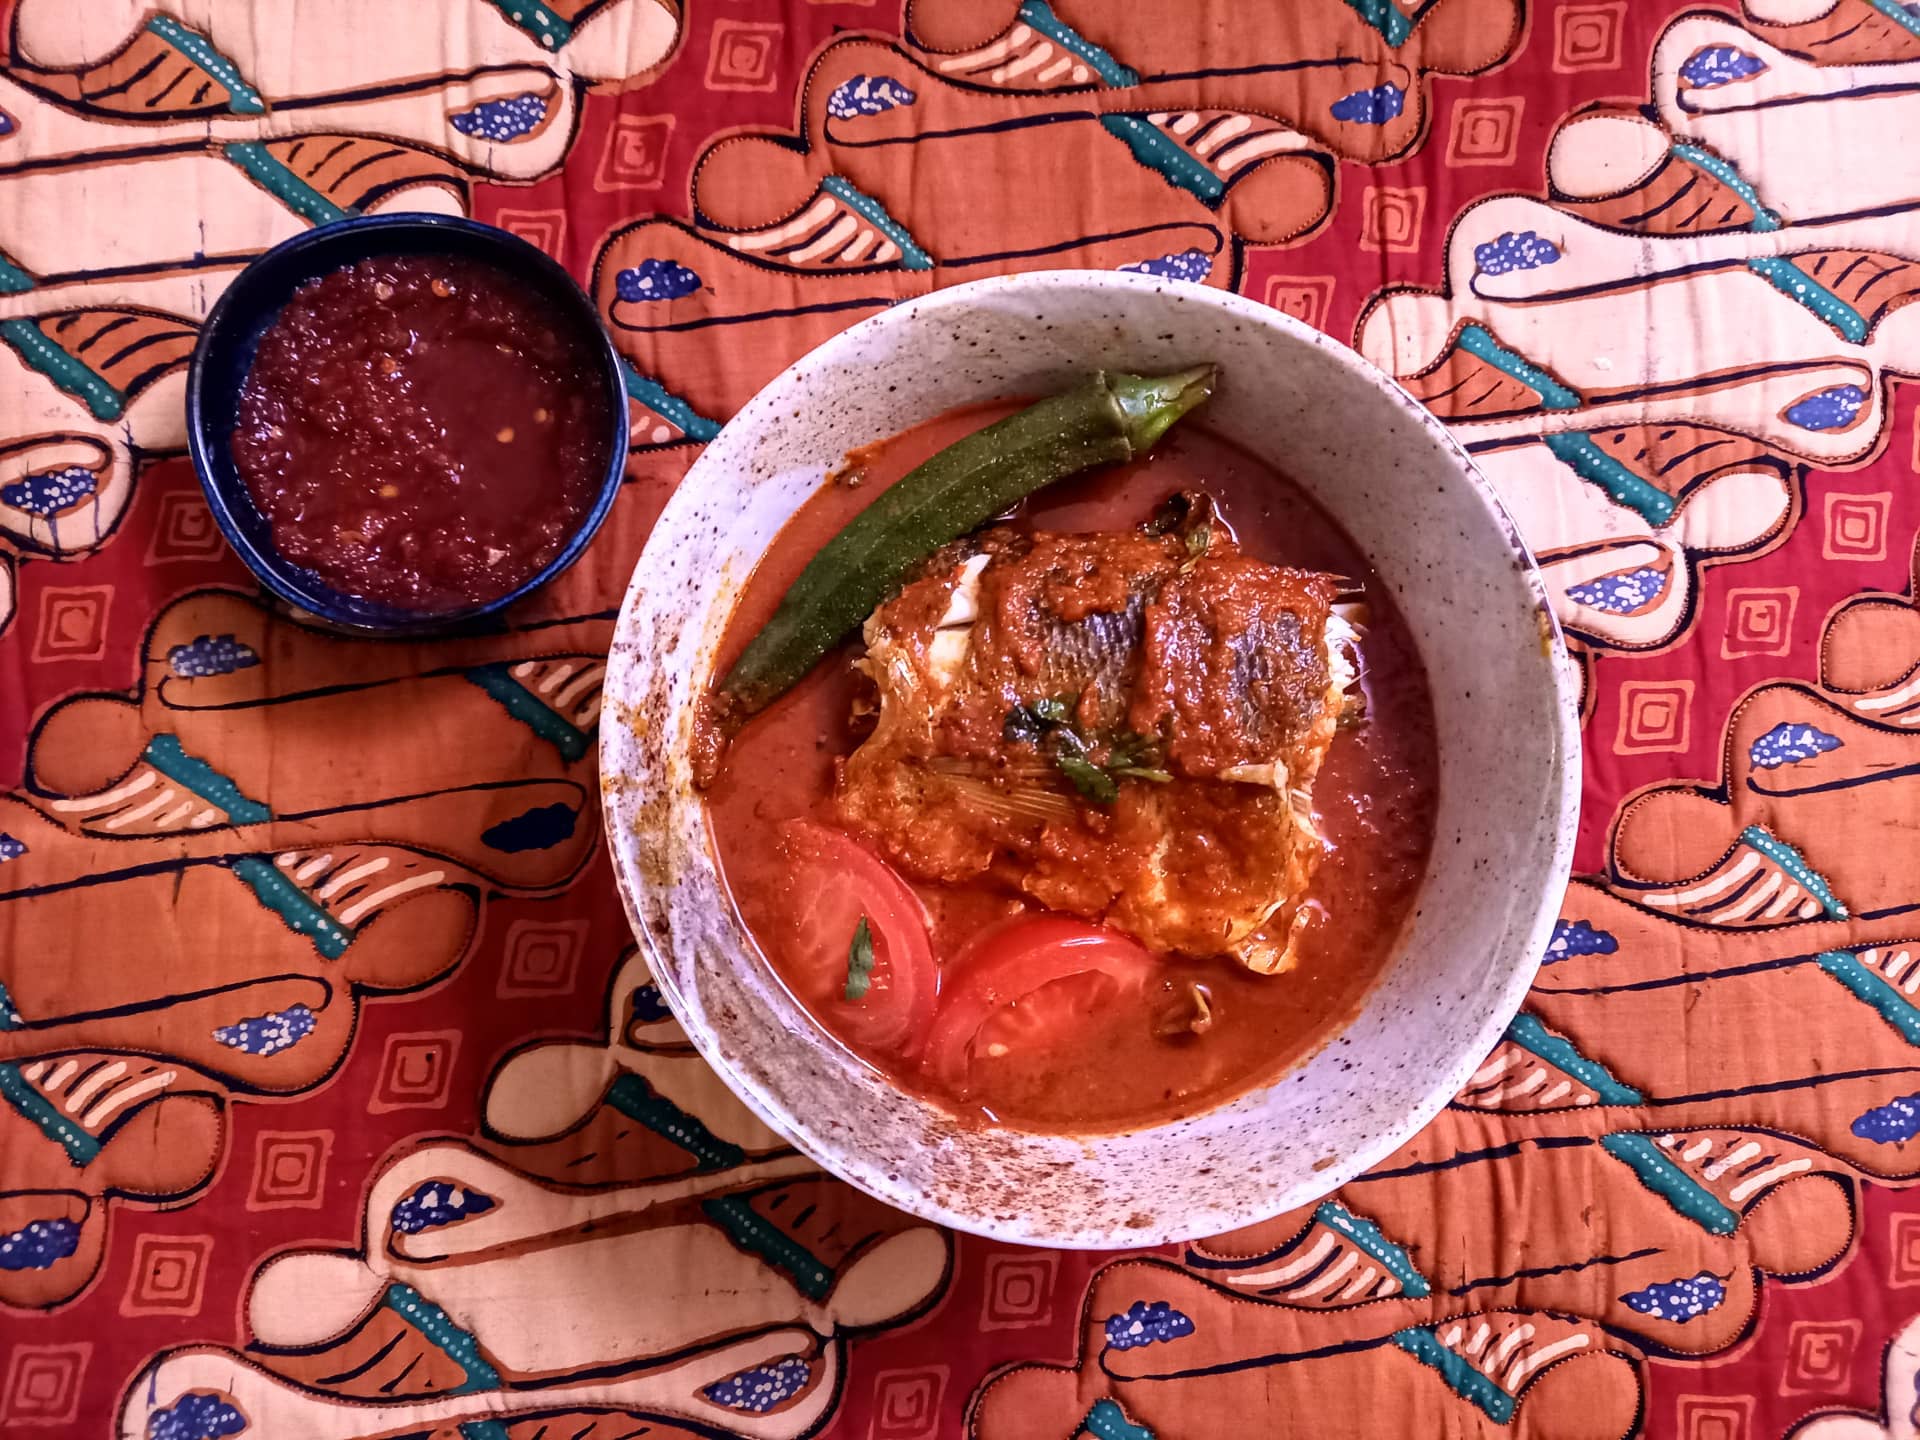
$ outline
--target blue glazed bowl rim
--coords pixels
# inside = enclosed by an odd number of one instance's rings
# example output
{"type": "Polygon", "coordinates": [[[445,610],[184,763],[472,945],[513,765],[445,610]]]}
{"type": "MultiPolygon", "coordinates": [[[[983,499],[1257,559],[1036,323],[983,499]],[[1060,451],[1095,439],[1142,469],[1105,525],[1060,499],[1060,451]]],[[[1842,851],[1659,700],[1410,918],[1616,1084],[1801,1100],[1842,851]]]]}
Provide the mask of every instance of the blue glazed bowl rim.
{"type": "Polygon", "coordinates": [[[368,634],[404,634],[450,630],[494,616],[548,583],[578,561],[607,516],[623,482],[629,444],[628,403],[623,364],[590,298],[568,270],[539,248],[509,231],[466,218],[422,212],[351,217],[305,230],[256,257],[227,285],[204,321],[188,369],[186,405],[189,455],[204,495],[223,536],[253,574],[273,595],[332,625],[368,634]],[[237,344],[249,368],[255,345],[299,285],[359,260],[385,254],[439,252],[491,261],[509,274],[538,276],[544,293],[558,296],[596,350],[610,410],[610,450],[606,470],[592,504],[556,558],[520,585],[495,599],[449,611],[426,613],[385,606],[338,591],[257,541],[240,519],[242,513],[267,528],[231,458],[231,414],[223,427],[207,413],[209,370],[220,347],[237,344]],[[261,296],[248,293],[284,267],[292,281],[261,296]],[[312,263],[287,266],[313,250],[312,263]]]}

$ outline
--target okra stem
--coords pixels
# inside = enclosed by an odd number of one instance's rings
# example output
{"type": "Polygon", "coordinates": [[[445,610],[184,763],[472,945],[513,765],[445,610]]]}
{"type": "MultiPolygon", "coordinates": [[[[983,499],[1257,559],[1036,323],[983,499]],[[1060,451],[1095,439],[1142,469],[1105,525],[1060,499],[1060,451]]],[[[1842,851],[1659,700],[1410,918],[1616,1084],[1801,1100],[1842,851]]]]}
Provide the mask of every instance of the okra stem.
{"type": "Polygon", "coordinates": [[[1212,394],[1217,368],[1209,363],[1161,377],[1144,377],[1122,374],[1107,377],[1127,424],[1129,441],[1136,452],[1149,451],[1170,426],[1212,394]]]}

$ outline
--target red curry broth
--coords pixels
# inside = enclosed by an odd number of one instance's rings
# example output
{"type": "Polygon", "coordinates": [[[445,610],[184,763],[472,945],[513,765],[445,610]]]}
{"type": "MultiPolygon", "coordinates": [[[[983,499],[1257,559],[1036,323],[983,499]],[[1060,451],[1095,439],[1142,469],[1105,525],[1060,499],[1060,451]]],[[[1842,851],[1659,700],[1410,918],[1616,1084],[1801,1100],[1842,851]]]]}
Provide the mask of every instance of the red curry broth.
{"type": "MultiPolygon", "coordinates": [[[[1387,962],[1419,888],[1431,840],[1437,763],[1430,695],[1411,635],[1354,543],[1305,495],[1268,466],[1226,441],[1192,425],[1174,429],[1148,459],[1057,484],[1020,507],[1016,521],[1040,530],[1079,532],[1132,529],[1177,489],[1205,490],[1248,553],[1263,560],[1347,576],[1364,584],[1370,616],[1361,647],[1366,721],[1335,738],[1314,788],[1314,809],[1328,849],[1309,890],[1314,912],[1295,968],[1273,977],[1227,962],[1160,957],[1162,975],[1146,992],[1079,1008],[1070,1027],[1038,1037],[1011,1023],[991,1059],[977,1054],[965,1095],[947,1092],[912,1060],[854,1049],[896,1083],[989,1122],[1086,1133],[1194,1114],[1250,1088],[1316,1048],[1354,1014],[1387,962]],[[1155,1028],[1192,980],[1208,986],[1215,1020],[1205,1034],[1162,1037],[1155,1028]]],[[[742,919],[757,937],[773,933],[781,906],[793,903],[779,823],[799,816],[832,825],[835,763],[858,746],[849,715],[867,685],[851,668],[852,645],[837,651],[739,733],[706,797],[717,852],[742,919]]],[[[718,670],[724,674],[814,553],[878,494],[939,450],[1018,407],[998,404],[950,412],[862,452],[789,520],[759,565],[731,619],[718,670]]],[[[913,884],[928,914],[935,961],[950,966],[971,937],[999,921],[1037,910],[1021,897],[984,881],[962,885],[913,884]]]]}

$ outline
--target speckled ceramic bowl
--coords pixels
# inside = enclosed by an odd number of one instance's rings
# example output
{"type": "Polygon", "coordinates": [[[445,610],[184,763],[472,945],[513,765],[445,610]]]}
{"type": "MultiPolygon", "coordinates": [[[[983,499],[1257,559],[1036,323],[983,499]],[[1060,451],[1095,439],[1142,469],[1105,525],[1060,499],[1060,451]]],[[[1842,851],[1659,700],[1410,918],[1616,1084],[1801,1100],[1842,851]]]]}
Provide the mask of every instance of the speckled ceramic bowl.
{"type": "Polygon", "coordinates": [[[601,738],[606,827],[630,919],[669,1004],[702,1053],[749,1106],[829,1170],[887,1201],[935,1222],[1016,1242],[1078,1248],[1135,1247],[1218,1233],[1315,1201],[1383,1158],[1428,1122],[1483,1060],[1520,1004],[1546,944],[1569,870],[1580,781],[1575,684],[1536,572],[1506,513],[1442,426],[1391,381],[1344,347],[1270,309],[1220,291],[1121,273],[1062,271],[980,281],[898,306],[839,335],[781,374],[729,423],[688,475],[657,525],[633,578],[614,640],[601,738]],[[1274,461],[1336,517],[1369,555],[1413,628],[1433,684],[1440,738],[1440,807],[1434,856],[1409,934],[1357,1018],[1318,1052],[1261,1087],[1192,1119],[1086,1139],[962,1127],[936,1106],[898,1091],[814,1025],[771,972],[731,907],[689,769],[692,703],[707,687],[732,600],[777,531],[845,453],[961,404],[1062,390],[1094,368],[1160,372],[1205,360],[1220,362],[1223,381],[1199,422],[1274,461]]]}

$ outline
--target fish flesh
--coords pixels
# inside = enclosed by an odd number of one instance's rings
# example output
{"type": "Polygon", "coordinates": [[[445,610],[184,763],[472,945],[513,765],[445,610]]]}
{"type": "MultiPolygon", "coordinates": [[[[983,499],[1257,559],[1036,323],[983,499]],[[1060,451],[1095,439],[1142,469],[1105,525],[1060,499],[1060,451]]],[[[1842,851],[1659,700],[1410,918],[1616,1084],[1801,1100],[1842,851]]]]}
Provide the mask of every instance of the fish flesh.
{"type": "Polygon", "coordinates": [[[1290,967],[1307,913],[1306,892],[1325,849],[1313,819],[1312,787],[1344,714],[1357,699],[1358,634],[1342,578],[1269,564],[1244,553],[1205,495],[1181,494],[1142,529],[1076,535],[997,526],[940,550],[866,620],[857,668],[872,682],[871,733],[838,767],[834,801],[839,820],[920,880],[954,883],[985,879],[1049,908],[1109,923],[1165,954],[1231,957],[1262,973],[1290,967]]]}

